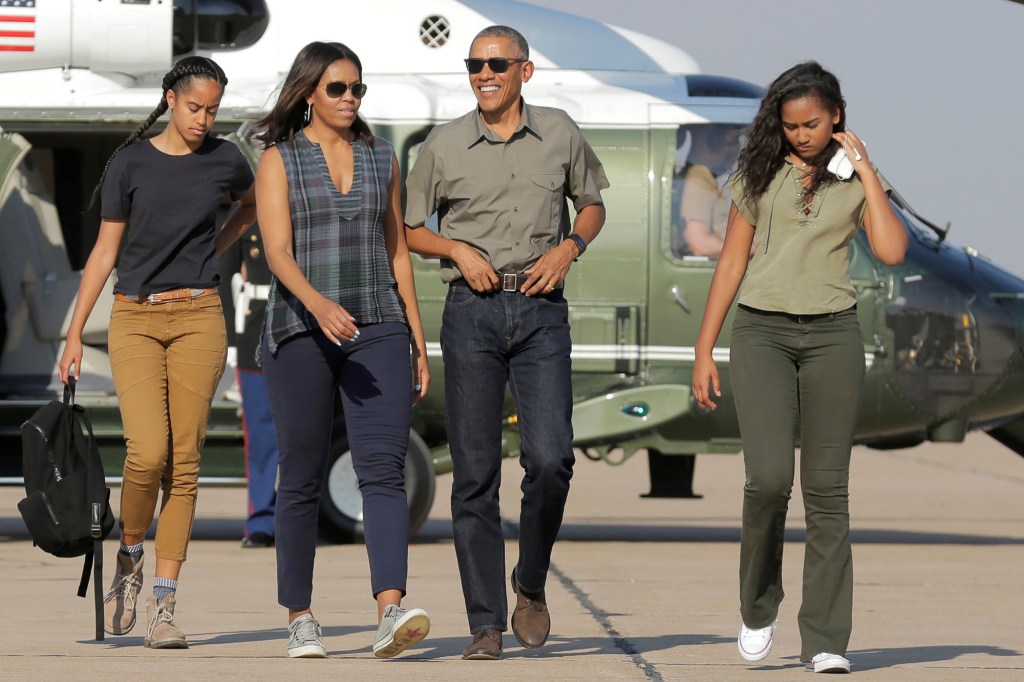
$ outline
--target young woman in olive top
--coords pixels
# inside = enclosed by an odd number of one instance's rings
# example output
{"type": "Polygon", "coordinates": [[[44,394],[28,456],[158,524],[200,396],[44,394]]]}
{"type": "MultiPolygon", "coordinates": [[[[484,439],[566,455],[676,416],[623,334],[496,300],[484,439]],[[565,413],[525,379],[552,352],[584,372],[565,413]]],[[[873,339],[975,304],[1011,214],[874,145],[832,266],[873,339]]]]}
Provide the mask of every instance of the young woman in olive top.
{"type": "Polygon", "coordinates": [[[813,672],[849,672],[846,654],[852,623],[852,557],[849,538],[848,487],[850,453],[864,371],[864,350],[848,268],[848,244],[863,225],[875,257],[887,266],[901,263],[907,247],[906,233],[887,200],[890,187],[869,160],[863,141],[845,127],[845,103],[836,77],[812,61],[789,69],[773,82],[764,97],[730,186],[734,198],[723,250],[713,278],[696,350],[692,389],[698,404],[713,410],[722,391],[712,350],[738,290],[739,306],[732,329],[730,368],[746,469],[740,561],[741,627],[738,644],[743,658],[755,662],[768,656],[783,594],[781,573],[784,526],[794,475],[794,431],[799,423],[801,479],[807,526],[802,603],[798,618],[802,644],[801,658],[813,672]],[[847,152],[856,174],[844,181],[828,171],[828,162],[841,148],[847,152]]]}
{"type": "Polygon", "coordinates": [[[145,122],[115,151],[94,194],[102,195],[100,234],[86,264],[59,369],[62,382],[67,383],[72,366],[76,380],[82,367],[82,330],[117,260],[118,273],[108,339],[111,367],[127,445],[120,505],[122,542],[112,586],[105,599],[105,628],[111,635],[127,634],[135,626],[137,597],[143,583],[143,539],[154,517],[161,488],[163,493],[155,544],[156,560],[154,591],[147,604],[148,627],[143,645],[154,648],[188,648],[186,637],[173,622],[178,575],[187,553],[198,487],[199,460],[214,392],[225,367],[226,325],[217,289],[219,281],[217,258],[256,218],[252,170],[235,145],[209,136],[228,79],[217,63],[201,56],[181,59],[163,78],[161,101],[145,122]],[[219,231],[216,224],[218,209],[225,194],[242,203],[219,231]],[[172,112],[164,131],[149,139],[133,144],[167,110],[172,112]]]}

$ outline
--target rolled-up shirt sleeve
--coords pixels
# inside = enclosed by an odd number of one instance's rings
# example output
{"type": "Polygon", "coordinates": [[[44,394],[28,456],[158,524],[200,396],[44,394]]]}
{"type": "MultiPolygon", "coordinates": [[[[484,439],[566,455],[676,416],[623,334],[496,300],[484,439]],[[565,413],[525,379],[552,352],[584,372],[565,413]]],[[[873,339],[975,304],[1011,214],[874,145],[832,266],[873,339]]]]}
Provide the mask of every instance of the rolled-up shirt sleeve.
{"type": "Polygon", "coordinates": [[[444,199],[443,183],[444,179],[442,159],[435,153],[432,136],[428,136],[427,140],[422,144],[415,163],[406,180],[406,199],[405,224],[414,228],[421,227],[438,210],[444,199]]]}
{"type": "Polygon", "coordinates": [[[568,180],[567,195],[573,201],[574,209],[578,212],[587,206],[595,204],[604,204],[600,192],[610,186],[602,164],[574,121],[566,117],[568,124],[572,130],[571,144],[572,148],[572,157],[567,179],[568,180]]]}

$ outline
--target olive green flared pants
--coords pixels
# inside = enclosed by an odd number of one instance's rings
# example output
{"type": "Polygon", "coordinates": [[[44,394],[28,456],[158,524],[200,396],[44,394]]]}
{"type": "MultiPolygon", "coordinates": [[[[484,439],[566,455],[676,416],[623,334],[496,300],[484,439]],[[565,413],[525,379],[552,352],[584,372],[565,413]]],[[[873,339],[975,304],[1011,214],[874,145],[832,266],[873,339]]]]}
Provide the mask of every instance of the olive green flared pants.
{"type": "Polygon", "coordinates": [[[742,440],[746,477],[743,506],[740,563],[741,618],[749,628],[764,628],[775,620],[784,595],[782,573],[785,521],[794,480],[795,440],[799,434],[801,485],[806,516],[806,539],[803,578],[803,597],[798,619],[802,643],[801,659],[807,661],[819,653],[845,654],[852,629],[853,567],[849,533],[848,487],[851,449],[865,369],[864,345],[855,309],[830,314],[802,316],[758,311],[740,306],[732,331],[730,368],[742,440]]]}

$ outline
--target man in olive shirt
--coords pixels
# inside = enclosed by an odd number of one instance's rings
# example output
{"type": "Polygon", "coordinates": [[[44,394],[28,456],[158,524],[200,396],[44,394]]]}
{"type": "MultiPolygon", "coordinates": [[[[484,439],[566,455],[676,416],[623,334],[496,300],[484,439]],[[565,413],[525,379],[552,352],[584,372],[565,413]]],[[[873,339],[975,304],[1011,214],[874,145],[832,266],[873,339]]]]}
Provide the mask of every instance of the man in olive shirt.
{"type": "Polygon", "coordinates": [[[534,74],[526,41],[516,30],[493,25],[476,36],[466,63],[479,108],[431,131],[407,180],[407,239],[411,251],[442,259],[441,276],[450,285],[440,334],[445,370],[446,425],[454,465],[452,505],[455,544],[472,638],[463,659],[500,659],[507,614],[503,534],[498,503],[501,460],[502,402],[508,384],[518,408],[523,478],[518,561],[511,578],[518,602],[512,616],[512,630],[523,646],[540,647],[551,629],[544,590],[553,544],[560,526],[573,467],[572,433],[571,348],[568,307],[561,289],[569,268],[599,232],[606,216],[599,191],[608,186],[603,168],[573,121],[562,110],[526,105],[521,98],[522,85],[534,74]],[[440,218],[440,235],[421,226],[436,211],[440,218]],[[571,232],[566,196],[578,212],[571,232]]]}

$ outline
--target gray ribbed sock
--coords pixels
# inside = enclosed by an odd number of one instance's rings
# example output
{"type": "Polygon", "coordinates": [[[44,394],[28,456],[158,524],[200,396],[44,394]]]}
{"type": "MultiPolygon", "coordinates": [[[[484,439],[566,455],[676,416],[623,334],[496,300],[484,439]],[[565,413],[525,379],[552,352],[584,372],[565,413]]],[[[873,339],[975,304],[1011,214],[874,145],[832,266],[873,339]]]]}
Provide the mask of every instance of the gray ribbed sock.
{"type": "Polygon", "coordinates": [[[143,554],[143,542],[133,545],[127,545],[122,542],[120,546],[120,553],[128,555],[137,561],[143,554]]]}
{"type": "Polygon", "coordinates": [[[154,582],[154,594],[156,597],[158,602],[162,600],[167,596],[176,591],[177,584],[177,580],[161,577],[155,577],[154,582]]]}

